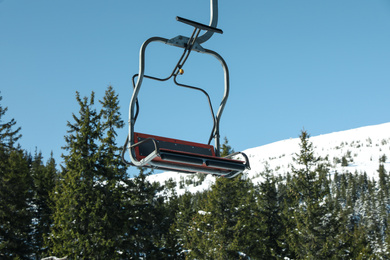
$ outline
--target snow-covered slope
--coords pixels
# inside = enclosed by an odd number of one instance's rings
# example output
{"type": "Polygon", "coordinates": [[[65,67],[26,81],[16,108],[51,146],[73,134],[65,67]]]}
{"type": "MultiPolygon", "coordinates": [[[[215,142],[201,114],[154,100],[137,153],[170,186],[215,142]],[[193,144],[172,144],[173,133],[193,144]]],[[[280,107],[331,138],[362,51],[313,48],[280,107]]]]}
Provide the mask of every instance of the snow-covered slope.
{"type": "MultiPolygon", "coordinates": [[[[310,140],[313,144],[315,153],[317,157],[328,158],[332,172],[336,171],[340,173],[348,171],[361,173],[366,172],[369,178],[378,178],[379,159],[385,155],[386,159],[384,165],[387,172],[390,170],[390,123],[380,124],[381,125],[368,126],[355,129],[311,137],[310,140]],[[342,166],[342,160],[343,156],[348,162],[348,166],[342,166]]],[[[260,173],[264,171],[265,165],[276,175],[283,175],[290,171],[294,155],[299,152],[299,138],[295,138],[277,142],[262,146],[245,150],[244,152],[248,155],[252,169],[246,172],[246,176],[256,182],[261,181],[260,173]]],[[[209,188],[215,181],[215,178],[208,174],[201,183],[200,176],[175,173],[171,172],[152,175],[148,177],[151,182],[157,181],[163,184],[170,179],[177,183],[176,188],[178,195],[183,194],[186,190],[192,192],[202,191],[209,188]]]]}

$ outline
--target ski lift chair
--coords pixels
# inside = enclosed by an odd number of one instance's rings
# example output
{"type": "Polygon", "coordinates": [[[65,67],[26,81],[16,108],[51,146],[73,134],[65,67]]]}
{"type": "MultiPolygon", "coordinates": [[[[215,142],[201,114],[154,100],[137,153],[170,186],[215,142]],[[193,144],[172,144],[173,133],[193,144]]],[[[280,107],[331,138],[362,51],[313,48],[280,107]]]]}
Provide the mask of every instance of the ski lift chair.
{"type": "Polygon", "coordinates": [[[172,39],[167,39],[160,37],[154,37],[150,38],[143,43],[140,52],[140,58],[139,72],[133,76],[132,81],[134,89],[131,99],[129,110],[129,132],[122,153],[122,159],[126,164],[139,167],[146,167],[163,170],[187,173],[204,173],[231,178],[250,168],[248,157],[244,153],[240,152],[231,154],[225,157],[220,157],[220,138],[219,125],[221,116],[229,94],[229,74],[227,64],[220,55],[212,50],[204,49],[200,44],[206,41],[215,33],[223,33],[221,30],[215,27],[217,22],[217,0],[211,0],[211,19],[210,26],[179,17],[176,18],[178,21],[194,27],[194,31],[190,37],[185,37],[180,35],[172,39]],[[172,78],[176,85],[194,90],[201,91],[207,98],[213,119],[213,127],[207,144],[203,144],[135,132],[134,127],[139,113],[138,94],[144,78],[160,81],[166,81],[172,78]],[[219,60],[224,70],[225,91],[216,116],[215,116],[211,101],[207,92],[200,88],[188,85],[182,84],[177,81],[177,75],[184,73],[182,68],[192,51],[208,54],[219,60]],[[146,47],[153,42],[161,42],[172,46],[179,47],[184,49],[183,53],[170,75],[165,78],[158,78],[144,74],[145,66],[145,55],[146,47]],[[125,160],[123,156],[128,149],[130,156],[130,161],[125,160]],[[215,147],[210,144],[213,138],[215,142],[215,147]],[[206,31],[202,36],[198,36],[202,30],[206,31]]]}

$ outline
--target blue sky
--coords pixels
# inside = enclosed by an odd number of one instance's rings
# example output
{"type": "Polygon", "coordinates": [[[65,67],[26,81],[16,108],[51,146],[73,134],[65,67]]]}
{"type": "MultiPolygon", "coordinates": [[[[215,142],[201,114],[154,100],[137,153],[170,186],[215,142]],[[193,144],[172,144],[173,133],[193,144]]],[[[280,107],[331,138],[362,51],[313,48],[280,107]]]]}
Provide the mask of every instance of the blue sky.
{"type": "MultiPolygon", "coordinates": [[[[221,136],[226,136],[236,151],[242,150],[297,136],[304,127],[312,136],[364,126],[389,122],[390,98],[390,5],[389,0],[331,0],[323,1],[303,0],[220,1],[218,26],[225,32],[214,36],[202,46],[217,51],[226,61],[230,69],[231,91],[227,106],[221,120],[221,136]]],[[[67,128],[66,124],[79,109],[75,99],[76,90],[86,97],[94,90],[98,99],[102,98],[108,85],[112,85],[119,96],[123,119],[127,122],[129,102],[132,90],[131,77],[138,72],[138,55],[141,44],[149,37],[158,36],[168,38],[191,34],[192,28],[176,21],[174,17],[179,16],[209,24],[209,0],[190,1],[158,0],[137,1],[67,0],[0,0],[0,90],[3,97],[2,105],[9,108],[6,119],[15,118],[22,130],[21,146],[31,152],[37,147],[47,159],[52,151],[59,164],[67,128]]],[[[170,83],[156,83],[147,81],[140,92],[141,113],[136,126],[137,131],[200,142],[207,142],[212,122],[204,98],[197,93],[175,87],[170,83]]],[[[184,68],[185,72],[179,81],[205,88],[211,94],[217,108],[223,92],[223,73],[219,62],[204,54],[193,53],[184,68]]],[[[170,73],[180,54],[180,49],[157,43],[150,46],[147,53],[146,74],[162,76],[170,73]]],[[[118,141],[122,145],[128,129],[119,132],[118,141]]]]}

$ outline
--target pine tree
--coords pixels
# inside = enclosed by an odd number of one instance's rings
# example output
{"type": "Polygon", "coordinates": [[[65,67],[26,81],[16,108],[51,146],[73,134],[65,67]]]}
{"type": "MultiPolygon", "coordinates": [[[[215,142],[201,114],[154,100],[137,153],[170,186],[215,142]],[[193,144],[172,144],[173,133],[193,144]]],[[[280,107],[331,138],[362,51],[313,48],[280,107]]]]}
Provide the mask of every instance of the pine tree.
{"type": "Polygon", "coordinates": [[[9,122],[4,122],[4,116],[7,110],[0,105],[0,258],[9,259],[27,259],[33,254],[32,239],[32,195],[32,180],[29,169],[28,161],[28,157],[20,147],[16,145],[16,141],[21,137],[20,131],[20,127],[14,129],[16,122],[13,118],[9,122]]]}
{"type": "Polygon", "coordinates": [[[190,240],[188,233],[190,226],[190,224],[196,213],[196,209],[195,200],[198,198],[189,192],[187,191],[177,199],[177,209],[175,218],[175,222],[171,227],[170,231],[176,239],[176,244],[175,246],[177,249],[179,257],[181,255],[184,259],[185,253],[185,245],[188,245],[190,240]]]}
{"type": "Polygon", "coordinates": [[[109,86],[106,91],[103,100],[98,102],[103,106],[100,113],[102,118],[101,123],[101,129],[102,133],[100,141],[99,154],[99,167],[95,179],[95,195],[98,200],[100,205],[97,209],[96,225],[100,227],[99,238],[99,253],[100,257],[108,257],[112,259],[120,256],[120,254],[124,249],[120,247],[121,239],[124,235],[124,231],[123,227],[126,221],[123,217],[125,208],[125,203],[129,198],[125,196],[125,191],[128,184],[127,178],[126,167],[122,161],[120,154],[121,150],[116,141],[117,131],[125,126],[121,118],[119,100],[112,86],[109,86]]]}
{"type": "Polygon", "coordinates": [[[35,219],[34,230],[34,236],[35,252],[36,256],[40,258],[46,256],[48,248],[44,245],[45,241],[49,236],[52,223],[52,209],[51,211],[52,201],[51,196],[56,183],[57,173],[56,164],[52,154],[46,165],[42,163],[43,158],[41,152],[35,152],[31,166],[31,172],[33,179],[34,185],[33,189],[34,193],[34,198],[33,202],[35,206],[34,215],[35,219]]]}
{"type": "Polygon", "coordinates": [[[261,246],[265,247],[261,254],[263,259],[275,259],[281,256],[282,250],[280,246],[282,236],[284,228],[282,222],[281,216],[282,210],[280,203],[280,199],[277,188],[277,180],[274,176],[272,171],[267,164],[264,171],[261,174],[264,179],[259,185],[259,190],[260,194],[258,198],[258,205],[260,212],[259,216],[261,225],[261,233],[262,237],[261,246]]]}
{"type": "MultiPolygon", "coordinates": [[[[189,225],[189,229],[184,246],[188,251],[188,257],[192,258],[207,259],[240,259],[239,252],[255,256],[259,245],[257,241],[259,241],[257,226],[258,226],[258,219],[252,216],[256,216],[256,198],[253,186],[249,180],[242,179],[240,175],[232,179],[218,178],[215,183],[205,197],[189,225]]],[[[221,156],[229,154],[233,151],[225,138],[225,142],[222,146],[221,156]]]]}
{"type": "MultiPolygon", "coordinates": [[[[382,258],[383,249],[384,233],[383,219],[381,215],[382,210],[381,205],[382,201],[380,201],[380,192],[375,181],[373,181],[373,187],[369,189],[369,196],[366,197],[364,201],[358,201],[355,206],[356,215],[360,218],[358,220],[359,226],[359,230],[364,232],[359,232],[362,237],[353,237],[356,239],[365,243],[359,248],[365,252],[369,252],[382,258]]],[[[368,257],[369,255],[364,256],[368,257]]]]}
{"type": "Polygon", "coordinates": [[[386,171],[383,163],[380,163],[378,170],[377,169],[379,176],[379,182],[380,194],[383,198],[383,200],[387,200],[389,197],[389,188],[388,186],[389,178],[386,171]]]}
{"type": "Polygon", "coordinates": [[[160,242],[164,234],[164,228],[160,229],[161,226],[165,218],[162,205],[164,201],[163,197],[158,198],[157,195],[162,189],[156,184],[151,184],[145,177],[151,173],[145,173],[144,169],[140,169],[139,175],[134,178],[132,186],[129,186],[128,195],[130,198],[127,212],[127,221],[124,227],[126,231],[126,236],[123,241],[126,246],[126,251],[123,251],[122,258],[129,259],[138,259],[144,256],[146,256],[152,259],[163,259],[164,252],[161,252],[160,242]]]}
{"type": "Polygon", "coordinates": [[[161,214],[160,231],[161,229],[161,238],[157,245],[159,246],[162,257],[168,259],[183,259],[183,249],[181,241],[180,234],[177,230],[177,218],[180,206],[181,199],[177,194],[176,189],[177,183],[171,178],[161,187],[162,191],[157,195],[163,199],[163,203],[158,204],[159,208],[157,209],[161,214]]]}
{"type": "Polygon", "coordinates": [[[102,129],[105,133],[101,141],[102,145],[101,150],[102,158],[104,169],[102,172],[102,176],[108,180],[112,181],[119,181],[127,177],[126,169],[127,169],[125,165],[122,161],[120,156],[121,148],[116,142],[117,130],[118,130],[124,127],[124,123],[121,118],[119,102],[118,96],[115,92],[112,86],[109,86],[102,101],[99,102],[103,105],[102,106],[101,114],[103,119],[102,125],[102,129]]]}
{"type": "Polygon", "coordinates": [[[297,235],[295,231],[297,226],[296,221],[294,217],[294,213],[297,207],[297,199],[295,191],[292,187],[293,187],[292,177],[290,173],[291,172],[287,172],[285,177],[283,177],[279,184],[278,190],[279,202],[281,206],[281,213],[280,217],[282,222],[283,227],[281,237],[277,245],[281,248],[282,252],[280,256],[277,257],[280,259],[284,258],[293,259],[297,258],[294,248],[294,242],[297,238],[297,235]]]}
{"type": "Polygon", "coordinates": [[[65,165],[62,171],[60,180],[55,191],[54,225],[52,230],[51,241],[51,250],[54,255],[60,256],[67,256],[73,258],[98,258],[100,249],[100,238],[102,226],[96,225],[101,216],[98,213],[101,206],[101,198],[96,198],[96,177],[100,168],[100,154],[98,142],[102,135],[100,119],[100,114],[93,108],[94,102],[94,93],[92,92],[90,99],[86,98],[82,99],[77,91],[76,98],[80,106],[79,117],[73,114],[74,124],[68,122],[69,134],[65,137],[66,145],[64,149],[70,153],[67,155],[63,155],[65,165]]]}
{"type": "Polygon", "coordinates": [[[272,242],[277,238],[273,237],[275,228],[278,228],[277,225],[273,226],[268,226],[266,212],[265,208],[263,208],[260,201],[263,195],[261,189],[256,189],[252,183],[247,179],[239,184],[241,188],[237,187],[241,191],[237,194],[240,196],[238,203],[235,208],[237,212],[237,223],[233,226],[234,235],[232,251],[242,254],[237,257],[259,258],[266,259],[273,259],[267,257],[273,255],[269,253],[276,249],[271,247],[272,242]]]}
{"type": "Polygon", "coordinates": [[[224,140],[224,142],[221,147],[221,152],[220,150],[221,157],[224,157],[230,154],[234,153],[234,149],[227,143],[229,143],[227,137],[225,137],[224,140]]]}
{"type": "MultiPolygon", "coordinates": [[[[7,122],[3,123],[4,118],[3,118],[8,110],[8,108],[0,105],[0,145],[2,150],[12,150],[15,148],[15,144],[21,137],[21,132],[20,134],[21,127],[19,127],[15,129],[13,129],[16,124],[16,122],[14,118],[7,122]]],[[[0,101],[2,101],[2,96],[0,96],[0,101]]]]}
{"type": "Polygon", "coordinates": [[[32,207],[32,180],[30,175],[26,156],[23,151],[19,150],[12,150],[7,154],[3,154],[3,151],[0,151],[2,159],[0,161],[0,237],[0,256],[12,258],[28,259],[33,250],[32,245],[32,220],[33,216],[32,207]]]}
{"type": "MultiPolygon", "coordinates": [[[[218,178],[207,195],[194,217],[189,227],[189,232],[184,247],[189,250],[189,257],[193,258],[210,259],[227,259],[237,257],[236,244],[234,242],[234,228],[238,221],[237,207],[241,196],[239,187],[242,183],[239,176],[233,179],[218,178]]],[[[228,144],[226,137],[225,141],[221,148],[221,156],[225,156],[231,153],[232,149],[228,144]]]]}
{"type": "Polygon", "coordinates": [[[292,167],[293,174],[291,190],[295,198],[295,210],[293,215],[296,227],[293,232],[294,236],[289,241],[298,257],[303,258],[323,259],[328,257],[333,254],[329,249],[332,243],[330,240],[337,232],[337,230],[330,230],[331,223],[334,223],[329,212],[328,202],[330,193],[329,184],[327,177],[329,171],[324,164],[319,163],[319,158],[314,157],[314,151],[313,146],[309,139],[310,135],[306,131],[302,131],[300,137],[300,153],[295,155],[294,160],[297,164],[298,168],[292,167]]]}
{"type": "Polygon", "coordinates": [[[227,179],[221,178],[217,179],[211,190],[208,194],[203,206],[199,209],[190,226],[189,240],[184,247],[190,250],[189,255],[190,258],[210,259],[231,259],[237,256],[236,246],[233,242],[235,232],[234,228],[238,220],[238,215],[235,207],[238,206],[239,196],[238,183],[241,180],[237,177],[233,179],[227,179]]]}

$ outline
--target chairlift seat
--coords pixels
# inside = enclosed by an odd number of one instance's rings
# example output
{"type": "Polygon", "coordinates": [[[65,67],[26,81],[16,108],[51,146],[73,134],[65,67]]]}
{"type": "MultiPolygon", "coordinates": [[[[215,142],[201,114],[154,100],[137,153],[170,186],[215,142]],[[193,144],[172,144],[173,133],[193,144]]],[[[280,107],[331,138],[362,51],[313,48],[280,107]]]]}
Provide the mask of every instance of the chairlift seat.
{"type": "Polygon", "coordinates": [[[233,177],[240,173],[249,167],[249,162],[224,157],[219,157],[215,155],[214,147],[210,145],[186,141],[145,134],[134,132],[134,146],[135,158],[142,163],[144,167],[149,167],[164,170],[169,170],[188,173],[195,173],[197,172],[211,174],[228,177],[233,177]]]}

